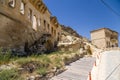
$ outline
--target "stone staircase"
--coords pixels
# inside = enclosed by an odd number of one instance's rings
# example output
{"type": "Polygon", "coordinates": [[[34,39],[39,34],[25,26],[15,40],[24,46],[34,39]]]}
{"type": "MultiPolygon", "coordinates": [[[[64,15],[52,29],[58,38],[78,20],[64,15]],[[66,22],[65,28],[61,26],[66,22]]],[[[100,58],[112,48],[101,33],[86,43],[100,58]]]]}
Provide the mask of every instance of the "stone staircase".
{"type": "Polygon", "coordinates": [[[88,75],[92,68],[94,63],[95,59],[94,57],[84,57],[74,62],[67,66],[66,65],[67,70],[64,72],[56,76],[49,80],[87,80],[88,75]]]}

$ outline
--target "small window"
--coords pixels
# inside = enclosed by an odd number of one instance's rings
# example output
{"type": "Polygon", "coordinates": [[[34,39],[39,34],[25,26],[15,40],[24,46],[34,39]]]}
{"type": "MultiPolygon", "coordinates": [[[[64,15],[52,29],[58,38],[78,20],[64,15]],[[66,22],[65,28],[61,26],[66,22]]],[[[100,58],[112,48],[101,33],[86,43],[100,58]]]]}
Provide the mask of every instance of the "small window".
{"type": "Polygon", "coordinates": [[[44,19],[44,28],[46,31],[46,21],[44,19]]]}
{"type": "Polygon", "coordinates": [[[54,34],[56,37],[56,30],[54,30],[54,34]]]}
{"type": "Polygon", "coordinates": [[[42,20],[38,19],[38,26],[40,26],[41,25],[40,21],[42,20]]]}
{"type": "Polygon", "coordinates": [[[46,21],[44,19],[44,25],[46,28],[46,21]]]}
{"type": "Polygon", "coordinates": [[[9,0],[9,3],[8,3],[10,7],[13,7],[14,9],[15,5],[15,0],[9,0]]]}
{"type": "Polygon", "coordinates": [[[49,28],[49,23],[48,26],[48,31],[50,27],[49,28]]]}
{"type": "Polygon", "coordinates": [[[23,14],[24,14],[25,9],[25,5],[23,1],[21,3],[20,9],[20,13],[23,14]]]}
{"type": "Polygon", "coordinates": [[[32,11],[33,10],[29,9],[28,16],[29,20],[32,21],[32,11]]]}
{"type": "Polygon", "coordinates": [[[49,24],[47,24],[47,29],[49,33],[50,28],[49,24]]]}
{"type": "Polygon", "coordinates": [[[33,17],[33,29],[37,31],[37,22],[35,14],[33,17]]]}

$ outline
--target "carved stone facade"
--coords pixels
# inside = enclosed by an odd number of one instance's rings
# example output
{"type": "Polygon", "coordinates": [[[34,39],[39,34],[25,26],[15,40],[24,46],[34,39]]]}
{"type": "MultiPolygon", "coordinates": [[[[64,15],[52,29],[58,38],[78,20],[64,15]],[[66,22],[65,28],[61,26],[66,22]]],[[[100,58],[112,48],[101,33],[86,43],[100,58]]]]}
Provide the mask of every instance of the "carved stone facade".
{"type": "MultiPolygon", "coordinates": [[[[27,42],[27,46],[31,46],[36,41],[46,34],[47,35],[51,35],[48,37],[50,37],[46,42],[48,41],[48,44],[51,43],[52,43],[52,46],[56,45],[56,44],[60,37],[61,31],[61,27],[58,22],[56,17],[52,17],[50,12],[46,6],[43,2],[42,0],[0,0],[0,47],[17,48],[24,48],[27,42]]],[[[45,46],[50,46],[48,45],[46,44],[45,46]]]]}
{"type": "Polygon", "coordinates": [[[91,31],[91,40],[93,44],[99,48],[107,48],[114,47],[118,47],[118,41],[119,43],[118,38],[118,32],[112,30],[108,28],[102,28],[100,29],[91,31]]]}

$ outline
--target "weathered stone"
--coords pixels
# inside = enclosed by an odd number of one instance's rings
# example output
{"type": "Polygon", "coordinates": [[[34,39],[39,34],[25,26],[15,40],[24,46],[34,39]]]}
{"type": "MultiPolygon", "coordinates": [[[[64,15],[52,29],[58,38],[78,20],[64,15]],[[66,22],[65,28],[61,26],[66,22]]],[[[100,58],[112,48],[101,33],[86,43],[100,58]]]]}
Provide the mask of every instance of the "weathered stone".
{"type": "Polygon", "coordinates": [[[52,78],[55,74],[55,72],[50,72],[48,73],[47,73],[46,77],[48,78],[52,78]]]}
{"type": "Polygon", "coordinates": [[[102,28],[100,29],[91,31],[91,37],[92,45],[93,43],[96,47],[104,49],[104,48],[117,47],[118,47],[118,42],[119,44],[118,37],[118,32],[112,30],[108,28],[102,28]]]}
{"type": "Polygon", "coordinates": [[[2,70],[9,69],[16,68],[16,66],[12,64],[7,64],[5,65],[1,65],[0,68],[0,72],[2,70]]]}
{"type": "Polygon", "coordinates": [[[35,76],[30,76],[28,80],[35,80],[35,76]]]}
{"type": "MultiPolygon", "coordinates": [[[[42,0],[37,1],[37,3],[32,0],[22,0],[24,1],[16,0],[18,1],[13,0],[7,1],[4,0],[0,1],[0,25],[1,23],[0,30],[0,47],[10,48],[14,49],[14,48],[18,50],[12,50],[15,52],[19,54],[21,53],[24,54],[24,52],[29,53],[35,52],[40,53],[40,51],[37,52],[38,48],[39,47],[35,45],[36,41],[38,41],[38,43],[44,46],[46,46],[42,44],[47,43],[48,39],[50,39],[52,46],[49,46],[49,47],[53,48],[56,45],[60,38],[61,32],[61,27],[58,22],[56,17],[52,17],[51,14],[46,6],[43,2],[42,0]],[[39,42],[39,39],[46,34],[46,36],[47,37],[40,41],[39,42]],[[23,5],[21,4],[25,4],[25,6],[23,5]],[[36,51],[32,50],[35,49],[36,51]],[[41,5],[38,4],[41,3],[41,5]],[[32,46],[33,48],[30,47],[32,46]],[[6,4],[3,4],[4,3],[6,4]],[[52,38],[49,38],[50,37],[52,38]]],[[[48,45],[47,46],[47,47],[44,48],[48,48],[48,45]]]]}
{"type": "Polygon", "coordinates": [[[41,75],[35,75],[35,80],[41,80],[39,79],[43,76],[41,75]]]}

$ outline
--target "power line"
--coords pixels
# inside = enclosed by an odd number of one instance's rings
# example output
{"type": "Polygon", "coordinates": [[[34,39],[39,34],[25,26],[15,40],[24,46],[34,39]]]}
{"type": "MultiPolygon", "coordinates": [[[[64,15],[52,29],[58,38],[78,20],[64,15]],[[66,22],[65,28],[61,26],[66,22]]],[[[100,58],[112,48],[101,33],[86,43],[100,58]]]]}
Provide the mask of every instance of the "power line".
{"type": "Polygon", "coordinates": [[[118,16],[120,16],[120,14],[117,12],[109,5],[103,0],[99,0],[107,7],[114,13],[118,16]]]}
{"type": "Polygon", "coordinates": [[[120,67],[120,64],[118,64],[111,73],[107,76],[105,80],[106,80],[110,79],[108,78],[111,77],[114,72],[120,67]]]}
{"type": "MultiPolygon", "coordinates": [[[[120,14],[117,12],[109,5],[103,0],[99,0],[107,7],[114,13],[118,16],[120,16],[120,14]]],[[[120,47],[120,43],[119,39],[118,40],[119,42],[118,43],[120,47]]],[[[120,33],[117,35],[119,35],[118,39],[119,37],[120,39],[120,33]]]]}

